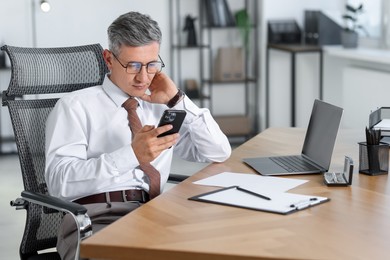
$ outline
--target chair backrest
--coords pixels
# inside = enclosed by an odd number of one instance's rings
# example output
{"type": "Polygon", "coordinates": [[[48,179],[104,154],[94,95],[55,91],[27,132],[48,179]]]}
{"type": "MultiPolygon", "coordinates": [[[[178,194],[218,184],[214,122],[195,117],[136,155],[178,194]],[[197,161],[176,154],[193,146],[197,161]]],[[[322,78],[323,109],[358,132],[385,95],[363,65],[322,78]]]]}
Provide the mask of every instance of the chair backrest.
{"type": "MultiPolygon", "coordinates": [[[[22,173],[22,177],[25,190],[47,194],[47,189],[44,177],[45,161],[45,123],[48,115],[57,101],[58,97],[53,98],[52,94],[64,93],[96,85],[101,85],[108,70],[102,56],[103,49],[99,44],[78,46],[56,48],[27,48],[4,45],[1,49],[7,53],[11,62],[11,78],[9,88],[2,94],[3,104],[8,106],[15,137],[22,173]]],[[[20,248],[20,254],[22,259],[44,249],[55,247],[58,227],[64,214],[45,209],[35,204],[29,203],[26,208],[27,212],[26,225],[20,248]]]]}

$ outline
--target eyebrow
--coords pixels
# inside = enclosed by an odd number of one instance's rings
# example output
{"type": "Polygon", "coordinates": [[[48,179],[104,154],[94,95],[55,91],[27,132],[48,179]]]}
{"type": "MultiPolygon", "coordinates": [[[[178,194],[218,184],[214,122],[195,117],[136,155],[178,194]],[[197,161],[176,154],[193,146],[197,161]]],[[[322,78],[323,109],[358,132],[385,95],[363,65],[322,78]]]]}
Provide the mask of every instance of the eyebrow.
{"type": "Polygon", "coordinates": [[[156,59],[158,60],[154,60],[144,63],[143,63],[139,61],[129,61],[125,64],[134,63],[142,63],[140,64],[144,65],[148,64],[152,62],[157,62],[160,60],[156,59]]]}

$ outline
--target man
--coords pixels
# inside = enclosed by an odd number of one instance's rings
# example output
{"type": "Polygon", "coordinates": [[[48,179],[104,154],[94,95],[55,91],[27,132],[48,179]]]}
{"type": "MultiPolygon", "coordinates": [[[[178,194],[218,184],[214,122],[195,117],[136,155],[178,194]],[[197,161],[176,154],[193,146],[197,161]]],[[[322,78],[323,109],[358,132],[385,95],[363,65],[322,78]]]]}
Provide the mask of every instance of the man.
{"type": "MultiPolygon", "coordinates": [[[[46,128],[46,180],[50,194],[63,199],[84,204],[92,221],[94,232],[138,207],[160,193],[169,176],[173,152],[184,159],[201,162],[222,162],[230,156],[231,150],[227,137],[223,134],[208,110],[199,108],[177,88],[171,79],[161,71],[163,63],[159,56],[161,32],[157,23],[148,16],[135,12],[129,12],[117,18],[108,28],[109,50],[104,50],[103,55],[110,72],[106,76],[102,85],[73,92],[60,99],[48,118],[46,128]],[[157,136],[171,129],[171,125],[156,127],[162,114],[168,107],[185,110],[187,114],[179,134],[173,134],[162,137],[157,136]],[[127,105],[135,101],[135,105],[131,108],[127,105]]],[[[63,260],[74,258],[76,245],[75,228],[72,220],[66,215],[59,236],[57,248],[63,260]]]]}

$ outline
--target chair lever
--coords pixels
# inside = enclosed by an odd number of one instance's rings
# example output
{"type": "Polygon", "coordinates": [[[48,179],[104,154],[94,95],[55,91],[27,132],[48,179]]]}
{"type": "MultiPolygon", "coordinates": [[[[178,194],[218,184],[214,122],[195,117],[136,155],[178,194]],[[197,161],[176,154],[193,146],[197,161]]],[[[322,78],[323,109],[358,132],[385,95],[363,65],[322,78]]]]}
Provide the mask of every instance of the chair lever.
{"type": "Polygon", "coordinates": [[[21,198],[18,198],[14,201],[10,201],[10,204],[13,208],[14,206],[16,210],[25,209],[27,208],[28,202],[25,200],[21,198]]]}
{"type": "Polygon", "coordinates": [[[8,101],[11,100],[15,100],[15,95],[8,95],[8,91],[6,90],[2,92],[2,106],[8,106],[8,101]]]}

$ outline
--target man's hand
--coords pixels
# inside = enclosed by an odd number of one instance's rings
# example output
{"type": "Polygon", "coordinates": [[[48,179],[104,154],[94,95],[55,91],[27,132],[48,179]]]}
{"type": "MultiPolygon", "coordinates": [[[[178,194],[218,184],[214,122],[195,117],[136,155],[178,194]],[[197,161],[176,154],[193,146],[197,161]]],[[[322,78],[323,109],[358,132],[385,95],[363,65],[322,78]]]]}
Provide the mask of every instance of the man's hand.
{"type": "Polygon", "coordinates": [[[146,94],[146,93],[142,96],[140,98],[145,101],[152,103],[166,104],[175,96],[178,91],[178,90],[174,82],[165,74],[161,72],[155,75],[149,87],[150,95],[146,94]]]}
{"type": "Polygon", "coordinates": [[[157,136],[164,132],[168,131],[172,129],[172,125],[167,125],[156,128],[154,126],[146,125],[138,132],[140,133],[135,134],[131,145],[137,158],[140,163],[148,163],[152,161],[161,154],[161,152],[169,148],[175,144],[179,138],[179,134],[173,134],[158,138],[157,136]]]}

